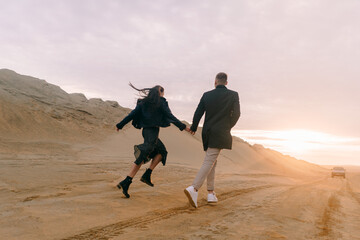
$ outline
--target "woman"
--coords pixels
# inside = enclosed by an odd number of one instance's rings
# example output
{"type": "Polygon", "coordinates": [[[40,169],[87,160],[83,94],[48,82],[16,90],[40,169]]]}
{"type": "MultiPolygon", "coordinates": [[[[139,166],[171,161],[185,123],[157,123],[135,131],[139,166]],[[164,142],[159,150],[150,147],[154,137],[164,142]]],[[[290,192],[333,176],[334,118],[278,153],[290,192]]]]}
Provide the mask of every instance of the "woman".
{"type": "Polygon", "coordinates": [[[144,143],[139,145],[134,145],[134,154],[136,159],[127,177],[116,186],[122,190],[126,198],[129,198],[128,190],[133,178],[140,168],[142,164],[149,162],[151,160],[150,166],[141,177],[141,181],[153,187],[154,186],[151,180],[151,174],[153,170],[158,164],[161,161],[164,166],[166,162],[167,151],[162,141],[158,138],[160,127],[169,127],[171,122],[178,127],[182,132],[185,128],[189,133],[190,129],[186,125],[181,122],[172,114],[164,95],[164,88],[158,85],[152,88],[139,89],[135,88],[130,82],[130,86],[144,95],[144,97],[138,100],[136,108],[126,117],[121,122],[116,125],[118,131],[123,128],[126,124],[132,120],[132,123],[135,128],[142,129],[142,135],[144,139],[144,143]]]}

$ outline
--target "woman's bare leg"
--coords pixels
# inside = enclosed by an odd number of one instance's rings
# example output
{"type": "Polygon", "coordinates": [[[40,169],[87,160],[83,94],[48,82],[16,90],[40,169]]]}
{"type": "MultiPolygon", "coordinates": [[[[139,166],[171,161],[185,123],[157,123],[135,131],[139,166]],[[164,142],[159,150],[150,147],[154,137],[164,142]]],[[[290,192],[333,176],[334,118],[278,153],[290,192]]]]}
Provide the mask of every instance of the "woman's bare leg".
{"type": "Polygon", "coordinates": [[[129,177],[133,178],[139,170],[142,164],[137,165],[134,163],[128,175],[129,177]]]}
{"type": "Polygon", "coordinates": [[[154,170],[155,167],[160,163],[162,159],[162,155],[161,154],[157,154],[153,159],[151,162],[149,169],[154,170]]]}

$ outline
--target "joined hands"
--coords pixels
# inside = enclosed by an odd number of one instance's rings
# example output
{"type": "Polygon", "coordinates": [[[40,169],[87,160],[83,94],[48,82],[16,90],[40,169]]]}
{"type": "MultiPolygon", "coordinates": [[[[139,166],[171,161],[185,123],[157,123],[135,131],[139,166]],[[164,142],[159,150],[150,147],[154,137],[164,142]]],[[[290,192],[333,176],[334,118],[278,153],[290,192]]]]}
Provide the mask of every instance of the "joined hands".
{"type": "Polygon", "coordinates": [[[187,127],[184,129],[192,135],[193,135],[196,133],[194,132],[188,127],[187,127]]]}

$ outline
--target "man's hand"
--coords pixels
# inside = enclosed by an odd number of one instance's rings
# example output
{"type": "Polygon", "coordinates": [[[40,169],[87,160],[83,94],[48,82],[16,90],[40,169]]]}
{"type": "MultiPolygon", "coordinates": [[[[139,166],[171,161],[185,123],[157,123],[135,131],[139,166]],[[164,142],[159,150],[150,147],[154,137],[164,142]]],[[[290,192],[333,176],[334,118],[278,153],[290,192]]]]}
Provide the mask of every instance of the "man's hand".
{"type": "Polygon", "coordinates": [[[119,132],[119,130],[120,129],[116,128],[116,131],[119,132]]]}
{"type": "Polygon", "coordinates": [[[192,130],[188,127],[186,127],[185,130],[191,134],[194,135],[195,133],[196,132],[190,131],[192,130]]]}

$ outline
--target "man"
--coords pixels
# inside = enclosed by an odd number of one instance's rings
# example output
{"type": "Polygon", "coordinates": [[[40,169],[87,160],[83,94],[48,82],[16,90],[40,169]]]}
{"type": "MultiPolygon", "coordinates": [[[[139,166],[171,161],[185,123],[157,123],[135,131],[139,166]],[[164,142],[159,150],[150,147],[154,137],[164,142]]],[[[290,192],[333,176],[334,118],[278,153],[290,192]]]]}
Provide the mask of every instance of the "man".
{"type": "Polygon", "coordinates": [[[198,191],[207,177],[208,203],[216,203],[218,200],[215,194],[214,190],[215,168],[217,163],[217,159],[222,149],[232,149],[232,137],[230,131],[232,127],[234,127],[240,116],[240,106],[238,93],[230,90],[226,88],[227,83],[227,77],[226,73],[221,72],[216,75],[215,82],[215,89],[204,93],[194,114],[192,125],[190,129],[191,134],[195,134],[200,120],[205,112],[205,119],[202,134],[203,145],[206,155],[203,163],[193,182],[193,184],[184,190],[185,193],[188,198],[190,203],[193,207],[197,208],[198,191]]]}

